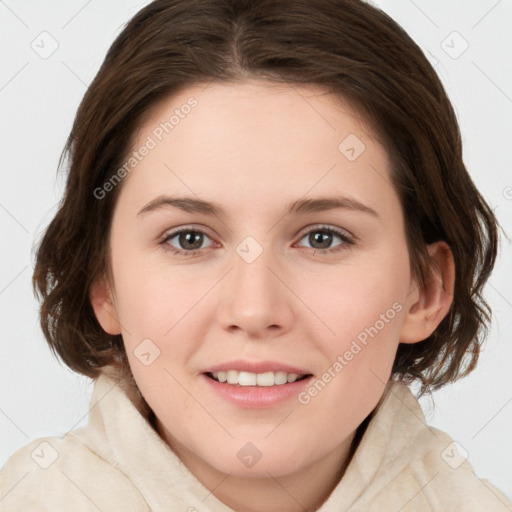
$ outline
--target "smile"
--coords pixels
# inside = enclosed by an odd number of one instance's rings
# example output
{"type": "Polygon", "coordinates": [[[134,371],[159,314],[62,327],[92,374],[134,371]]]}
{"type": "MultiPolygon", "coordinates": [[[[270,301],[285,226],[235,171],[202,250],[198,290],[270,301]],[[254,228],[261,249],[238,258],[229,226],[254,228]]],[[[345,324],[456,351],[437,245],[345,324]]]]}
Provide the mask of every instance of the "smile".
{"type": "Polygon", "coordinates": [[[262,373],[254,373],[246,371],[228,370],[224,371],[209,372],[205,374],[212,379],[220,383],[225,383],[236,386],[257,386],[262,387],[279,386],[298,381],[307,378],[309,374],[288,373],[284,371],[278,371],[276,372],[270,371],[262,373]]]}

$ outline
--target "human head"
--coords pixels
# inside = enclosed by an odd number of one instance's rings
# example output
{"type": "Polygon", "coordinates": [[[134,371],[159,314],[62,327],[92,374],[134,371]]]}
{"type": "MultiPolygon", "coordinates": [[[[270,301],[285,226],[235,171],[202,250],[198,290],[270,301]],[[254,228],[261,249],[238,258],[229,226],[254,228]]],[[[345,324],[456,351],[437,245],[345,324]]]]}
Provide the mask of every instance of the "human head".
{"type": "Polygon", "coordinates": [[[41,318],[43,330],[51,346],[71,369],[95,378],[106,364],[116,364],[126,369],[127,362],[121,337],[107,334],[98,323],[88,295],[95,278],[109,271],[108,245],[109,229],[116,202],[123,187],[122,182],[100,200],[94,195],[125,162],[138,129],[161,101],[195,84],[256,78],[291,84],[314,84],[334,93],[354,107],[386,148],[392,165],[391,179],[402,202],[412,272],[420,286],[429,278],[429,256],[425,245],[444,239],[453,253],[456,276],[452,308],[436,330],[422,342],[399,345],[393,368],[395,377],[420,380],[425,388],[435,389],[467,373],[475,366],[487,311],[480,292],[492,269],[497,251],[496,219],[470,179],[462,159],[461,137],[453,110],[438,77],[418,47],[398,25],[381,11],[358,0],[306,2],[155,1],[139,12],[112,45],[101,68],[82,101],[65,150],[70,159],[70,170],[63,202],[40,243],[33,282],[42,297],[41,318]]]}

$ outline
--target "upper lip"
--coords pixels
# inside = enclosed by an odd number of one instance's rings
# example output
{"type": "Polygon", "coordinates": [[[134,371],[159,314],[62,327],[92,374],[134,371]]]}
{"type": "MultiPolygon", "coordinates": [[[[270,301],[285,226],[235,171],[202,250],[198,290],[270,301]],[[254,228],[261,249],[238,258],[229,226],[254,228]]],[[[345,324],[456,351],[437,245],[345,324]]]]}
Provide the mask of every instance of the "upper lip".
{"type": "Polygon", "coordinates": [[[212,373],[214,372],[231,370],[244,371],[258,374],[259,373],[283,371],[287,373],[294,373],[300,375],[309,375],[312,373],[303,368],[296,367],[276,361],[257,361],[233,360],[232,361],[220,363],[209,367],[204,370],[203,373],[212,373]]]}

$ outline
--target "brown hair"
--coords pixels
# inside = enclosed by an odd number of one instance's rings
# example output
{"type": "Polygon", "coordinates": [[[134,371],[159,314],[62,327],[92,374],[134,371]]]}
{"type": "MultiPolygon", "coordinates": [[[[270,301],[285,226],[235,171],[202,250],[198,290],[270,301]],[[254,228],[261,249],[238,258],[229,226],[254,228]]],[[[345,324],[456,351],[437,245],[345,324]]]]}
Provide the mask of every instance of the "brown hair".
{"type": "Polygon", "coordinates": [[[393,377],[408,381],[419,379],[423,391],[436,389],[469,373],[475,366],[492,312],[480,294],[493,267],[497,249],[497,220],[473,183],[463,163],[460,132],[454,111],[439,79],[422,52],[404,30],[386,14],[360,0],[156,0],[141,10],[127,25],[111,46],[99,71],[82,100],[60,163],[68,156],[70,164],[65,195],[38,248],[33,284],[42,299],[40,315],[42,330],[52,350],[72,369],[95,379],[107,364],[129,371],[121,336],[108,335],[98,324],[88,297],[89,286],[96,277],[109,272],[108,238],[112,215],[122,183],[99,200],[92,191],[103,185],[122,164],[144,116],[161,101],[188,86],[213,81],[228,82],[252,77],[294,84],[316,84],[353,105],[379,135],[392,161],[392,180],[402,202],[412,273],[424,285],[430,270],[426,244],[443,239],[452,249],[456,272],[454,299],[448,314],[429,338],[414,344],[400,344],[393,367],[393,377]]]}

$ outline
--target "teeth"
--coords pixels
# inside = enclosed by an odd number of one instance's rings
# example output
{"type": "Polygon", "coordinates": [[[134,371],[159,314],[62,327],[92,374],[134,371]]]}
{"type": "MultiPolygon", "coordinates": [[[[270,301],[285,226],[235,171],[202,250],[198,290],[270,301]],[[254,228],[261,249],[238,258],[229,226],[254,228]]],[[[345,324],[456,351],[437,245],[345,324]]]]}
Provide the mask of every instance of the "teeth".
{"type": "Polygon", "coordinates": [[[239,379],[239,372],[234,370],[229,370],[225,373],[227,373],[227,380],[228,384],[238,384],[239,382],[238,377],[239,379]]]}
{"type": "Polygon", "coordinates": [[[238,379],[238,383],[242,386],[255,386],[257,382],[257,375],[253,373],[243,371],[239,373],[238,379]]]}
{"type": "Polygon", "coordinates": [[[274,381],[276,385],[280,385],[285,384],[289,381],[287,381],[287,376],[286,372],[281,371],[274,373],[274,381]]]}
{"type": "Polygon", "coordinates": [[[259,386],[271,386],[275,384],[275,376],[274,372],[265,372],[267,373],[255,374],[256,378],[256,384],[259,386]]]}
{"type": "Polygon", "coordinates": [[[287,381],[290,383],[292,383],[296,381],[298,377],[298,374],[292,373],[287,375],[287,381]]]}
{"type": "Polygon", "coordinates": [[[228,382],[228,384],[244,386],[256,386],[267,387],[275,385],[282,385],[288,383],[292,383],[305,376],[294,373],[287,373],[283,371],[273,372],[272,371],[258,374],[244,371],[229,370],[225,371],[214,372],[210,374],[214,379],[222,383],[228,382]]]}

